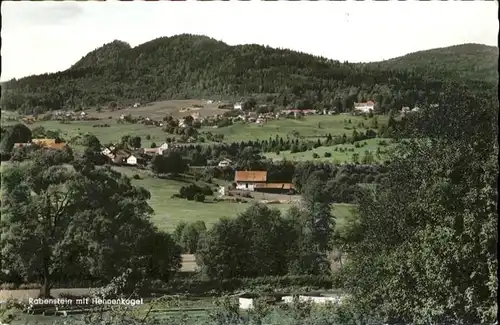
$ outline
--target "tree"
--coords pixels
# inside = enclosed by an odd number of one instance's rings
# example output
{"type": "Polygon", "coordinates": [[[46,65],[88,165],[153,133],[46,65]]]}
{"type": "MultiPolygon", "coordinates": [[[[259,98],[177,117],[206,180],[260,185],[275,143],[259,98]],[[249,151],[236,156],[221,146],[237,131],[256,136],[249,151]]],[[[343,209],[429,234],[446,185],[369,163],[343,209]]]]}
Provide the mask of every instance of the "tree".
{"type": "Polygon", "coordinates": [[[194,119],[190,114],[188,117],[187,115],[184,119],[184,124],[190,127],[191,126],[192,126],[194,119]]]}
{"type": "Polygon", "coordinates": [[[335,223],[334,217],[331,212],[331,196],[325,191],[326,187],[325,179],[327,175],[322,171],[315,171],[309,175],[301,191],[304,204],[303,210],[300,219],[300,234],[298,239],[299,245],[296,254],[292,272],[300,274],[323,274],[329,272],[329,264],[327,258],[327,254],[331,250],[335,223]]]}
{"type": "Polygon", "coordinates": [[[353,153],[352,158],[352,162],[355,164],[359,164],[359,154],[357,153],[353,153]]]}
{"type": "Polygon", "coordinates": [[[133,148],[141,148],[141,137],[137,136],[133,137],[130,137],[128,140],[128,144],[133,148]]]}
{"type": "Polygon", "coordinates": [[[179,251],[167,235],[159,233],[151,224],[150,217],[152,210],[148,205],[149,194],[146,190],[132,186],[129,179],[108,168],[94,169],[85,168],[75,171],[55,162],[41,150],[42,154],[25,165],[14,165],[5,171],[2,186],[3,193],[2,204],[2,235],[1,239],[2,259],[2,267],[19,273],[27,280],[39,280],[42,284],[40,296],[49,297],[51,288],[55,281],[70,278],[80,278],[92,276],[108,280],[130,267],[136,274],[150,277],[158,275],[166,279],[180,264],[179,251]]]}
{"type": "Polygon", "coordinates": [[[100,152],[101,148],[101,144],[99,140],[95,135],[91,134],[85,134],[82,140],[82,145],[90,149],[91,150],[96,152],[100,152]]]}
{"type": "MultiPolygon", "coordinates": [[[[361,160],[362,164],[370,164],[374,163],[375,160],[372,152],[368,150],[365,150],[364,155],[361,160]]],[[[353,160],[354,162],[354,159],[353,160]]]]}
{"type": "Polygon", "coordinates": [[[293,246],[295,238],[292,234],[292,229],[286,221],[280,215],[279,210],[271,209],[264,205],[257,204],[250,207],[234,219],[222,219],[209,230],[200,242],[196,257],[199,264],[207,275],[212,278],[252,277],[274,275],[283,275],[287,273],[288,267],[289,248],[293,246]]]}
{"type": "Polygon", "coordinates": [[[179,174],[185,172],[188,168],[186,161],[182,157],[182,156],[179,152],[175,151],[171,151],[164,155],[155,155],[151,162],[151,169],[157,174],[166,174],[170,173],[175,174],[179,174]]]}
{"type": "Polygon", "coordinates": [[[30,142],[32,138],[32,134],[30,129],[26,125],[22,124],[16,124],[12,126],[2,127],[1,139],[0,144],[0,151],[3,153],[10,153],[15,143],[26,143],[30,142]]]}
{"type": "Polygon", "coordinates": [[[204,221],[196,221],[183,227],[179,241],[179,245],[180,245],[184,253],[193,254],[197,252],[198,244],[201,237],[203,236],[207,229],[204,221]]]}
{"type": "Polygon", "coordinates": [[[498,283],[497,275],[497,182],[498,168],[497,163],[498,103],[486,95],[475,96],[466,88],[454,86],[444,93],[437,109],[428,109],[412,122],[413,139],[404,145],[400,145],[392,155],[386,180],[374,191],[367,192],[360,197],[358,226],[354,230],[357,234],[351,244],[346,283],[359,310],[385,318],[385,322],[426,323],[493,323],[497,318],[496,300],[498,283]]]}

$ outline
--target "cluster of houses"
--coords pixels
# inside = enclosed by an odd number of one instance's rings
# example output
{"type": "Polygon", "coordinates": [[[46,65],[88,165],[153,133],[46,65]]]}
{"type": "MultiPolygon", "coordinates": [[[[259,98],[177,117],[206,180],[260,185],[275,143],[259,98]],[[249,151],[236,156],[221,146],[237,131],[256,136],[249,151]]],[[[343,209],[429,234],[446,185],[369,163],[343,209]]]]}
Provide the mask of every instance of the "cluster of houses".
{"type": "Polygon", "coordinates": [[[54,115],[56,120],[85,120],[88,118],[88,114],[84,111],[79,112],[69,111],[57,111],[52,114],[54,115]]]}
{"type": "MultiPolygon", "coordinates": [[[[370,100],[366,102],[354,103],[354,111],[364,113],[374,112],[376,102],[370,100]]],[[[418,107],[411,108],[407,106],[403,107],[402,106],[401,113],[404,114],[412,112],[417,112],[421,109],[418,107]]],[[[437,107],[437,105],[432,103],[431,107],[437,107]]]]}
{"type": "Polygon", "coordinates": [[[101,153],[108,158],[115,164],[120,165],[125,165],[136,166],[142,162],[142,156],[144,155],[148,156],[161,155],[166,151],[172,148],[172,144],[164,143],[160,146],[155,148],[139,148],[130,153],[122,149],[118,149],[114,146],[104,147],[102,148],[101,153]]]}
{"type": "Polygon", "coordinates": [[[62,150],[65,146],[66,148],[66,143],[62,142],[57,142],[56,139],[40,138],[42,139],[32,139],[31,142],[25,143],[16,143],[14,144],[14,148],[16,148],[29,147],[33,145],[37,145],[44,148],[58,150],[62,150]]]}

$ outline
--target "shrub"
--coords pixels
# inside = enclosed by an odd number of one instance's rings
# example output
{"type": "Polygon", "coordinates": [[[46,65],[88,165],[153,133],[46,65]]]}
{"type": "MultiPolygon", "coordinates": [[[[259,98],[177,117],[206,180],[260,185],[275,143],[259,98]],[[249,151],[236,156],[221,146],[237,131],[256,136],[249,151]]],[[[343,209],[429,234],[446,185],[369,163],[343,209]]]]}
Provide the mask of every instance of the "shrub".
{"type": "Polygon", "coordinates": [[[204,202],[205,200],[205,195],[201,193],[196,193],[194,196],[194,200],[198,202],[204,202]]]}
{"type": "Polygon", "coordinates": [[[319,155],[317,153],[313,153],[313,158],[319,158],[319,155]]]}
{"type": "Polygon", "coordinates": [[[140,175],[136,174],[134,174],[133,177],[133,179],[137,180],[141,179],[140,175]]]}
{"type": "Polygon", "coordinates": [[[329,152],[325,152],[324,155],[325,158],[328,158],[332,156],[333,155],[329,152]]]}

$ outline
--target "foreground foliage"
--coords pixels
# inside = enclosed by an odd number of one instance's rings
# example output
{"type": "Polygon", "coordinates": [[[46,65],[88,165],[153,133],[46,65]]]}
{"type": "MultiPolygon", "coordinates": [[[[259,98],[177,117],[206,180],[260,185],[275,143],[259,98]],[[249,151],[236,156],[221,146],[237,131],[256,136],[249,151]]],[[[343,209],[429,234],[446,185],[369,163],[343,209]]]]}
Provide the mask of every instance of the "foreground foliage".
{"type": "Polygon", "coordinates": [[[83,279],[91,277],[108,280],[129,267],[134,271],[133,275],[139,279],[154,278],[168,280],[172,272],[180,267],[180,249],[168,234],[160,232],[149,221],[152,210],[147,203],[150,194],[145,189],[132,186],[129,179],[108,168],[95,169],[89,162],[75,164],[75,170],[52,159],[51,152],[39,150],[30,162],[14,165],[2,174],[2,229],[1,246],[2,270],[8,270],[9,276],[25,282],[33,282],[39,280],[42,284],[40,295],[49,296],[54,280],[83,279]]]}
{"type": "Polygon", "coordinates": [[[498,146],[496,142],[498,105],[487,98],[477,98],[466,89],[455,89],[445,94],[439,108],[426,110],[414,123],[415,136],[429,140],[412,140],[395,154],[390,164],[386,182],[362,197],[359,209],[360,223],[354,228],[350,244],[350,262],[345,270],[347,287],[354,296],[357,310],[377,316],[389,322],[418,323],[487,323],[497,320],[497,308],[496,301],[498,282],[497,277],[497,203],[498,146]]]}

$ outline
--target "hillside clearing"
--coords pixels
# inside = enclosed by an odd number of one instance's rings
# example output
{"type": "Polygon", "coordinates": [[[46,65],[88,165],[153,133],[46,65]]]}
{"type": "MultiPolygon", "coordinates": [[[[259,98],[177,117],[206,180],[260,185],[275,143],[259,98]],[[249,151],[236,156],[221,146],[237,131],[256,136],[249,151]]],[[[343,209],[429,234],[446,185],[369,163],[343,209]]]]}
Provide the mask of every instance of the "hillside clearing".
{"type": "MultiPolygon", "coordinates": [[[[266,153],[263,155],[275,161],[287,160],[294,161],[311,161],[326,162],[347,163],[351,163],[353,160],[353,154],[358,153],[360,161],[367,150],[373,153],[375,161],[380,161],[375,155],[378,147],[383,151],[393,147],[392,140],[393,139],[376,138],[358,141],[359,145],[366,142],[366,145],[357,148],[354,144],[347,144],[324,147],[318,147],[318,148],[303,152],[292,153],[289,151],[283,151],[278,154],[272,152],[266,153]],[[385,146],[379,145],[379,141],[384,141],[389,145],[385,146]],[[325,153],[330,153],[332,157],[324,157],[325,153]],[[313,157],[314,153],[318,154],[318,158],[313,157]],[[352,149],[355,151],[347,151],[352,149]],[[339,150],[346,150],[343,152],[339,150]]],[[[383,153],[380,158],[383,158],[383,153]]]]}

